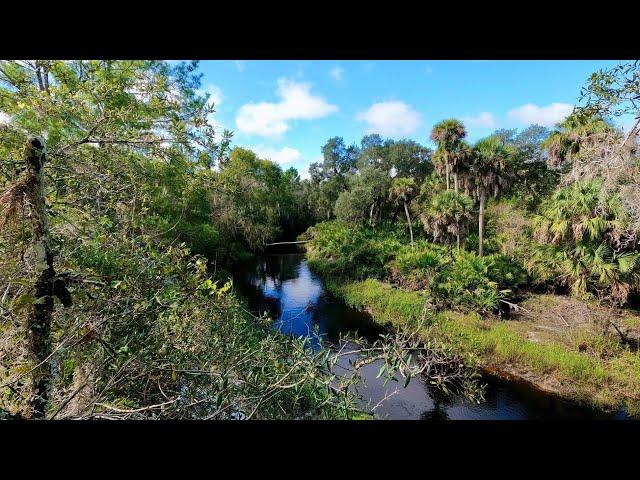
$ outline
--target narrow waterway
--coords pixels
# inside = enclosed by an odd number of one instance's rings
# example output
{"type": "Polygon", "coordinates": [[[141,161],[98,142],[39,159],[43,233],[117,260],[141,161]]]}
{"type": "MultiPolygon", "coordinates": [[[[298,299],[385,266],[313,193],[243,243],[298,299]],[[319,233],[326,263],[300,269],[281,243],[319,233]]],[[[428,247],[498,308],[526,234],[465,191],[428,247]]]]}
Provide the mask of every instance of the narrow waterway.
{"type": "MultiPolygon", "coordinates": [[[[382,331],[366,313],[355,310],[325,290],[321,279],[309,269],[304,254],[292,254],[266,255],[248,263],[236,272],[234,280],[237,289],[248,299],[251,309],[256,313],[268,312],[275,320],[274,327],[287,334],[311,337],[314,344],[336,349],[341,333],[356,332],[361,336],[370,339],[376,338],[382,331]]],[[[360,372],[363,381],[356,388],[364,406],[375,407],[374,414],[379,419],[465,420],[478,419],[486,420],[503,419],[570,419],[623,418],[623,414],[610,415],[570,403],[532,389],[528,386],[489,377],[482,379],[486,384],[485,401],[479,404],[472,403],[460,396],[444,393],[433,387],[423,378],[414,378],[405,389],[403,381],[385,383],[383,378],[376,378],[380,364],[366,365],[360,372]]]]}

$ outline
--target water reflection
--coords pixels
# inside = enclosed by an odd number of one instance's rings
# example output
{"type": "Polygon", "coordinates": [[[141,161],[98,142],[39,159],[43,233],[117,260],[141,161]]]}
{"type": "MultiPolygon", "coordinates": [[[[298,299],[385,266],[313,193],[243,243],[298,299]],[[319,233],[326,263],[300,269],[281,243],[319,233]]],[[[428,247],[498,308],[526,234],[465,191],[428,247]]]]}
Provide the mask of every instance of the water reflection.
{"type": "MultiPolygon", "coordinates": [[[[265,255],[236,272],[235,285],[249,301],[251,309],[256,313],[268,312],[275,320],[274,327],[285,333],[302,337],[310,337],[315,348],[323,343],[336,348],[341,334],[353,332],[371,340],[377,338],[382,331],[367,314],[348,307],[345,303],[326,292],[320,279],[310,270],[303,254],[265,255]]],[[[486,401],[480,404],[471,403],[463,397],[445,393],[432,385],[425,378],[414,378],[405,389],[402,378],[387,382],[376,377],[381,365],[379,361],[361,368],[362,382],[355,387],[366,409],[373,409],[377,418],[386,419],[417,419],[438,421],[464,419],[570,419],[623,418],[624,414],[612,416],[573,404],[533,390],[526,385],[491,378],[487,378],[486,401]]],[[[338,374],[351,375],[348,355],[340,358],[338,374]]]]}

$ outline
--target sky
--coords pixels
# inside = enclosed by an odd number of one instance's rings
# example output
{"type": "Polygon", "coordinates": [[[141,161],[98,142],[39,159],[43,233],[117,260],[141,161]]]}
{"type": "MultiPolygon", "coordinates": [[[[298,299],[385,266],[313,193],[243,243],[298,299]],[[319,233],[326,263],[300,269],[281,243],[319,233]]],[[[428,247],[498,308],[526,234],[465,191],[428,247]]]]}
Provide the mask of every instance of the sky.
{"type": "Polygon", "coordinates": [[[393,60],[375,61],[313,61],[221,60],[200,62],[203,91],[210,94],[216,110],[211,119],[220,129],[226,128],[234,132],[233,145],[252,149],[261,157],[277,162],[284,168],[295,167],[306,179],[309,163],[321,160],[321,147],[330,137],[341,136],[347,144],[358,143],[367,133],[378,133],[384,138],[411,139],[433,148],[428,136],[432,126],[442,119],[455,117],[463,121],[468,131],[468,140],[472,142],[490,134],[497,128],[523,128],[534,123],[551,127],[569,114],[590,74],[600,69],[613,67],[617,61],[397,61],[393,60]]]}

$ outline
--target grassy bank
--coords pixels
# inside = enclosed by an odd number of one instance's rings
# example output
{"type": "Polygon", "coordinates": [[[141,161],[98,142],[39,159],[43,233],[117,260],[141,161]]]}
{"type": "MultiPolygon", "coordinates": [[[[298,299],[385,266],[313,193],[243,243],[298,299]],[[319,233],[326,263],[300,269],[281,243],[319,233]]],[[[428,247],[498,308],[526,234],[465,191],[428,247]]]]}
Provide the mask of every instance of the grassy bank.
{"type": "MultiPolygon", "coordinates": [[[[377,322],[399,328],[417,326],[424,316],[425,320],[420,326],[426,335],[428,327],[431,339],[448,345],[464,356],[470,366],[487,368],[524,379],[542,389],[582,403],[613,410],[623,406],[634,416],[640,415],[640,356],[612,342],[604,341],[602,336],[584,329],[569,335],[549,335],[542,339],[530,340],[531,327],[536,321],[503,320],[487,315],[483,316],[473,313],[462,313],[450,310],[424,315],[425,302],[429,299],[424,291],[406,291],[379,280],[352,281],[326,277],[326,261],[312,258],[310,264],[318,271],[325,274],[327,288],[354,307],[368,310],[377,322]]],[[[528,303],[545,301],[545,296],[532,296],[528,303]]]]}

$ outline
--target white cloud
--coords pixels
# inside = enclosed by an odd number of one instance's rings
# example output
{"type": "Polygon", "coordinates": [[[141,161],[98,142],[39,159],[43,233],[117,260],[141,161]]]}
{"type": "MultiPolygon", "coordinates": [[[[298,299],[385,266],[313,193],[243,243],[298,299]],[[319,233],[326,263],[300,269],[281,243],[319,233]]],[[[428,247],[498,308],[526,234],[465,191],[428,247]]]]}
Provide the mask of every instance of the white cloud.
{"type": "Polygon", "coordinates": [[[497,124],[493,115],[489,112],[481,112],[480,114],[474,117],[463,117],[462,121],[467,127],[476,128],[495,128],[497,124]]]}
{"type": "Polygon", "coordinates": [[[343,79],[344,69],[339,66],[336,66],[331,69],[329,73],[331,77],[337,81],[342,81],[343,79]]]}
{"type": "Polygon", "coordinates": [[[10,123],[12,117],[4,112],[0,111],[0,125],[6,125],[10,123]]]}
{"type": "Polygon", "coordinates": [[[213,84],[208,84],[203,88],[198,90],[199,95],[209,95],[208,102],[206,103],[215,105],[216,107],[222,104],[224,97],[221,88],[213,84]]]}
{"type": "Polygon", "coordinates": [[[551,127],[565,119],[573,111],[573,106],[566,103],[552,103],[546,106],[541,107],[534,104],[529,103],[508,111],[508,117],[524,125],[537,124],[544,126],[551,127]]]}
{"type": "Polygon", "coordinates": [[[280,149],[276,149],[260,145],[258,146],[250,147],[250,150],[254,151],[260,158],[267,159],[279,164],[293,163],[301,159],[301,153],[296,149],[289,147],[284,147],[280,149]]]}
{"type": "Polygon", "coordinates": [[[302,180],[306,180],[310,179],[310,174],[308,168],[307,166],[307,168],[301,171],[299,171],[300,179],[302,180]]]}
{"type": "Polygon", "coordinates": [[[389,101],[372,104],[367,110],[357,114],[356,119],[367,123],[368,127],[367,132],[393,137],[408,135],[414,132],[421,125],[422,121],[421,114],[416,111],[409,105],[400,101],[389,101]]]}
{"type": "MultiPolygon", "coordinates": [[[[202,88],[197,90],[197,93],[202,96],[208,96],[207,104],[209,107],[213,105],[215,110],[217,111],[219,106],[223,103],[224,96],[221,89],[216,85],[212,84],[208,84],[202,88]]],[[[226,127],[216,118],[216,112],[208,114],[207,118],[210,124],[214,129],[214,140],[219,142],[222,138],[222,134],[226,127]]]]}
{"type": "Polygon", "coordinates": [[[288,121],[299,119],[307,120],[321,118],[337,111],[338,107],[330,104],[322,97],[311,93],[311,83],[300,83],[285,79],[279,79],[277,92],[281,100],[276,103],[265,102],[245,104],[240,108],[236,117],[236,126],[241,132],[266,136],[277,136],[282,134],[290,128],[288,121]]]}
{"type": "Polygon", "coordinates": [[[242,60],[235,60],[234,62],[235,66],[239,72],[243,72],[244,71],[246,66],[246,62],[242,60]]]}

